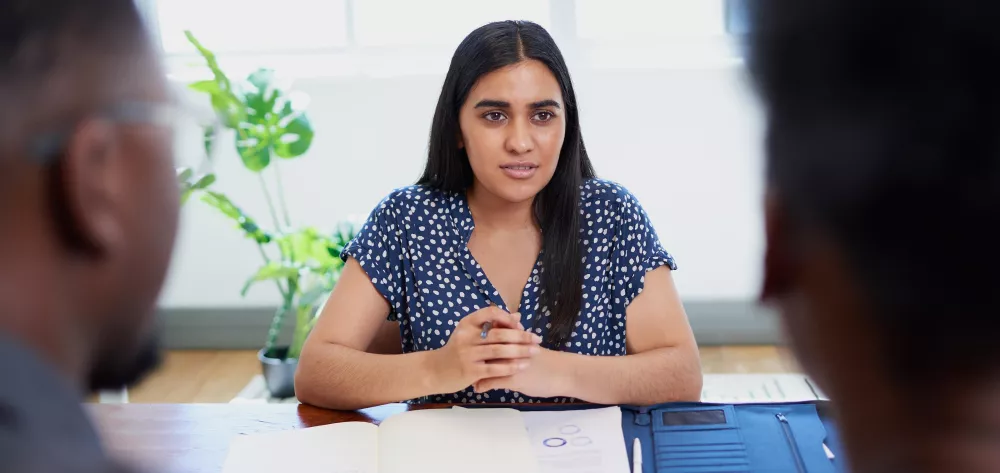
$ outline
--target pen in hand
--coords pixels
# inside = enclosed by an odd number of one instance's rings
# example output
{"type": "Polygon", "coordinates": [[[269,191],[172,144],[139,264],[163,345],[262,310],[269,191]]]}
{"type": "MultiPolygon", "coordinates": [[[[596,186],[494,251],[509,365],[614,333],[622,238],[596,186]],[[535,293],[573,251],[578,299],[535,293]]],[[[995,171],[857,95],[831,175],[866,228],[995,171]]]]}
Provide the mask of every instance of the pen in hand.
{"type": "Polygon", "coordinates": [[[480,336],[481,339],[485,340],[487,336],[489,331],[492,327],[492,322],[487,322],[483,324],[482,329],[480,336]]]}

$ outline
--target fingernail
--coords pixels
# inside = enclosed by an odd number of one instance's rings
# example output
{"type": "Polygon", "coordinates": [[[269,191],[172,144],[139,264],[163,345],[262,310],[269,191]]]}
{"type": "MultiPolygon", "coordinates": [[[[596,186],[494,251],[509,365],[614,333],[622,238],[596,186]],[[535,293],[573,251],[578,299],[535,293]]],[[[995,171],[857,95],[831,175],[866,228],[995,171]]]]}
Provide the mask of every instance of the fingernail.
{"type": "Polygon", "coordinates": [[[536,343],[542,343],[543,339],[542,337],[536,334],[532,334],[533,339],[535,342],[536,343]]]}
{"type": "Polygon", "coordinates": [[[518,369],[521,370],[523,370],[527,368],[528,367],[528,363],[526,362],[520,362],[518,365],[518,369]]]}
{"type": "Polygon", "coordinates": [[[524,326],[519,322],[518,324],[518,328],[521,330],[524,330],[524,326]]]}
{"type": "Polygon", "coordinates": [[[537,354],[540,350],[540,347],[536,346],[532,346],[529,348],[529,352],[532,356],[533,355],[537,354]]]}

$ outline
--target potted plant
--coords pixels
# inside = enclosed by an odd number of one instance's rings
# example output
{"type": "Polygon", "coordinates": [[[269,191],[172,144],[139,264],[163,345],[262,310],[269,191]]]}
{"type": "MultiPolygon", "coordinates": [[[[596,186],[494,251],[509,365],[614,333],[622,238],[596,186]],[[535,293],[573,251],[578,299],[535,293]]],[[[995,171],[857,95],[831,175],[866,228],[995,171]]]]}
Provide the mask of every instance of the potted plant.
{"type": "MultiPolygon", "coordinates": [[[[208,95],[221,123],[234,137],[234,146],[246,169],[259,175],[262,193],[267,203],[273,227],[265,229],[224,194],[211,188],[216,178],[214,174],[197,175],[190,169],[178,169],[178,179],[181,184],[182,202],[199,193],[201,200],[235,222],[238,228],[258,249],[263,263],[242,287],[243,296],[256,283],[269,280],[279,291],[281,302],[274,315],[262,349],[258,353],[267,387],[273,397],[285,398],[294,396],[294,374],[302,347],[318,317],[319,307],[336,284],[343,266],[340,253],[356,234],[353,224],[341,223],[333,233],[325,234],[310,226],[294,227],[285,202],[279,167],[281,160],[301,157],[310,147],[314,133],[305,111],[295,106],[288,93],[275,87],[273,70],[258,69],[241,82],[232,81],[220,68],[213,54],[187,30],[186,36],[205,60],[213,78],[192,83],[188,88],[208,95]],[[295,322],[291,345],[278,346],[278,338],[287,319],[295,322]],[[272,193],[264,173],[269,173],[275,188],[272,193]]],[[[221,136],[207,129],[205,136],[221,136]]],[[[206,139],[205,147],[218,145],[206,139]]]]}

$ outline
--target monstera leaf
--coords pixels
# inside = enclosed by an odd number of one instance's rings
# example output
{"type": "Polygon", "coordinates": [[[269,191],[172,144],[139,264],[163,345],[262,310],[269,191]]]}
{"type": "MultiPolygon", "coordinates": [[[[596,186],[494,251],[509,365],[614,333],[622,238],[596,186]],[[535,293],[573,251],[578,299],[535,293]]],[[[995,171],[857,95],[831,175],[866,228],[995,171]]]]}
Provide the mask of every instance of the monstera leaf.
{"type": "Polygon", "coordinates": [[[247,109],[246,120],[238,125],[238,132],[236,145],[245,166],[254,171],[264,170],[270,163],[272,155],[287,159],[303,155],[311,145],[314,133],[311,123],[303,111],[295,109],[292,100],[281,91],[274,87],[274,72],[268,69],[258,69],[247,78],[248,87],[243,99],[247,109]]]}
{"type": "Polygon", "coordinates": [[[293,158],[301,156],[310,148],[314,135],[313,126],[304,112],[294,110],[291,101],[286,101],[278,116],[278,123],[277,134],[273,146],[276,155],[282,158],[293,158]]]}
{"type": "Polygon", "coordinates": [[[209,95],[213,107],[225,125],[236,132],[235,145],[245,167],[254,172],[259,172],[269,167],[273,155],[288,160],[302,155],[310,148],[314,135],[313,127],[305,112],[296,108],[286,93],[275,86],[274,70],[262,68],[251,73],[242,84],[234,84],[221,69],[214,53],[202,45],[189,30],[186,35],[205,61],[214,78],[189,84],[189,88],[209,95]]]}

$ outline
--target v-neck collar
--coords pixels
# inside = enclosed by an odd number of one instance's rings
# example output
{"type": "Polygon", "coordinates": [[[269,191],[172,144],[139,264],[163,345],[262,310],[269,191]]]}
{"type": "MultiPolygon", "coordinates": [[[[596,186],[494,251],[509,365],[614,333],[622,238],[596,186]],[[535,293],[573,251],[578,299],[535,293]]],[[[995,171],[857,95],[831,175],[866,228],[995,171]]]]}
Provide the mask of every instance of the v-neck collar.
{"type": "MultiPolygon", "coordinates": [[[[465,192],[454,193],[454,205],[452,205],[452,216],[460,238],[457,244],[460,254],[460,260],[465,270],[482,294],[493,304],[507,312],[511,312],[496,288],[486,275],[482,267],[475,259],[468,246],[475,225],[465,192]]],[[[525,312],[532,309],[527,307],[526,301],[533,285],[537,285],[539,281],[543,248],[536,259],[528,278],[518,296],[518,311],[527,316],[525,312]]]]}

